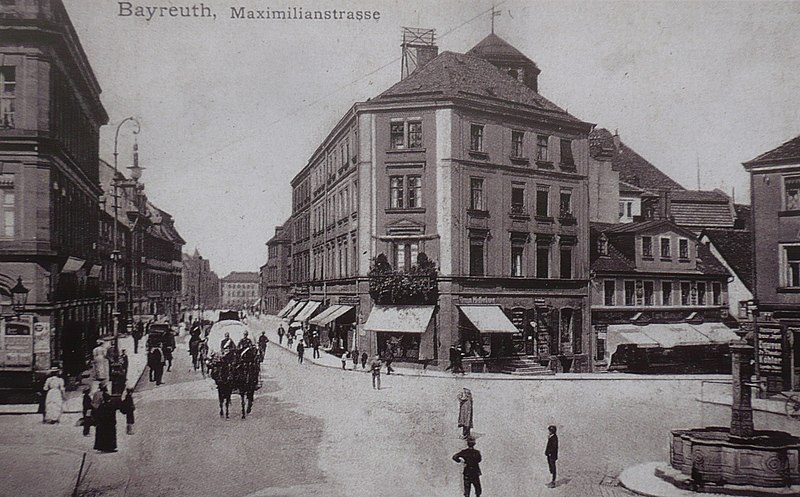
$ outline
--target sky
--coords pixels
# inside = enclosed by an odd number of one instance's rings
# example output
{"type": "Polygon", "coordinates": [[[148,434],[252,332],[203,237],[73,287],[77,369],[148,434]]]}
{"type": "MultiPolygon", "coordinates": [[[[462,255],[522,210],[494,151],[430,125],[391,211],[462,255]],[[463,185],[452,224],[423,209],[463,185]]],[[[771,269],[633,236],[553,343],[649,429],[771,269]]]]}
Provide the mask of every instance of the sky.
{"type": "MultiPolygon", "coordinates": [[[[133,13],[136,6],[209,6],[216,18],[188,18],[121,16],[120,2],[108,0],[63,0],[100,85],[109,123],[101,129],[101,158],[112,162],[116,126],[129,115],[141,122],[138,143],[148,199],[173,216],[190,254],[196,247],[221,277],[232,271],[255,271],[267,261],[266,242],[291,213],[291,179],[304,167],[314,150],[353,103],[373,97],[400,80],[401,27],[435,28],[440,51],[466,52],[489,34],[491,1],[404,1],[229,0],[130,2],[133,13]],[[380,11],[378,21],[231,19],[231,7],[259,10],[288,8],[380,11]]],[[[700,189],[721,189],[741,203],[749,203],[749,179],[740,164],[800,134],[800,40],[795,31],[800,22],[800,2],[570,2],[496,1],[495,32],[539,65],[539,93],[582,120],[619,132],[622,141],[687,188],[696,189],[700,164],[700,189]]],[[[134,126],[127,123],[120,130],[118,144],[120,168],[130,164],[134,126]]]]}

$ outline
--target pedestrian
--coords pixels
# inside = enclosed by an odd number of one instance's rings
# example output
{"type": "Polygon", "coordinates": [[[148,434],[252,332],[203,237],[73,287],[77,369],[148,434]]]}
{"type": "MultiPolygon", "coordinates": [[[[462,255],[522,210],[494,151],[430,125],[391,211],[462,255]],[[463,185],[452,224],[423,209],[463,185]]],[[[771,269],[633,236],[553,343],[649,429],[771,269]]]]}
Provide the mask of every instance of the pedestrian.
{"type": "Polygon", "coordinates": [[[100,405],[93,411],[93,417],[95,420],[95,440],[94,449],[103,452],[116,452],[117,448],[116,419],[116,411],[111,397],[108,393],[104,382],[99,389],[101,397],[100,405]]]}
{"type": "Polygon", "coordinates": [[[90,395],[91,389],[86,387],[83,391],[82,404],[82,418],[81,423],[83,427],[83,436],[89,436],[90,432],[90,428],[93,422],[92,419],[92,399],[90,395]]]}
{"type": "Polygon", "coordinates": [[[50,424],[59,423],[61,415],[63,411],[63,405],[65,398],[65,385],[64,381],[60,376],[60,370],[56,369],[51,372],[42,389],[46,392],[45,403],[44,422],[50,424]]]}
{"type": "Polygon", "coordinates": [[[198,360],[199,347],[201,340],[199,333],[195,333],[193,329],[189,341],[188,346],[188,350],[192,360],[193,369],[196,371],[198,368],[198,360]]]}
{"type": "Polygon", "coordinates": [[[297,351],[298,357],[298,361],[301,365],[303,363],[305,346],[304,348],[304,346],[303,341],[299,341],[296,349],[297,351]]]}
{"type": "Polygon", "coordinates": [[[295,335],[295,332],[293,328],[290,328],[287,333],[287,343],[290,348],[293,344],[294,339],[295,335]]]}
{"type": "Polygon", "coordinates": [[[365,369],[368,358],[368,356],[367,352],[363,352],[361,355],[361,363],[362,369],[365,369]]]}
{"type": "Polygon", "coordinates": [[[555,425],[550,425],[548,428],[548,439],[546,447],[545,454],[548,463],[549,471],[551,474],[551,481],[546,485],[550,488],[554,488],[556,484],[557,473],[556,462],[558,458],[558,444],[557,429],[555,425]]]}
{"type": "Polygon", "coordinates": [[[262,332],[258,339],[258,344],[259,352],[262,362],[265,355],[265,350],[266,352],[267,345],[269,342],[268,338],[266,336],[264,331],[262,331],[262,332]]]}
{"type": "Polygon", "coordinates": [[[166,332],[165,337],[165,342],[163,346],[162,352],[164,357],[164,360],[167,366],[167,371],[171,371],[171,367],[173,358],[173,352],[176,347],[174,335],[171,329],[166,332]]]}
{"type": "Polygon", "coordinates": [[[126,349],[122,349],[121,351],[121,355],[119,359],[121,363],[122,369],[126,377],[127,377],[127,373],[129,365],[129,358],[126,353],[126,349]]]}
{"type": "Polygon", "coordinates": [[[278,328],[279,344],[282,344],[283,337],[285,333],[282,323],[278,328]]]}
{"type": "Polygon", "coordinates": [[[456,348],[455,344],[453,344],[449,349],[449,365],[445,368],[445,372],[446,371],[453,369],[456,362],[457,349],[456,348]]]}
{"type": "Polygon", "coordinates": [[[342,368],[344,370],[346,369],[346,365],[348,357],[348,353],[345,351],[344,351],[341,356],[342,368]]]}
{"type": "Polygon", "coordinates": [[[360,355],[358,350],[355,346],[351,353],[351,358],[353,365],[353,369],[354,371],[357,367],[360,355]]]}
{"type": "Polygon", "coordinates": [[[157,385],[161,385],[164,371],[165,358],[162,350],[160,344],[154,346],[151,350],[148,357],[148,364],[153,373],[153,381],[155,381],[157,385]]]}
{"type": "Polygon", "coordinates": [[[476,496],[480,497],[482,490],[480,479],[481,473],[479,464],[482,459],[480,451],[474,448],[476,441],[472,438],[468,438],[467,443],[468,447],[453,455],[452,458],[455,462],[464,462],[463,474],[464,492],[465,497],[470,497],[471,486],[474,486],[475,490],[476,496]]]}
{"type": "Polygon", "coordinates": [[[134,417],[135,406],[133,396],[134,389],[129,387],[126,390],[125,398],[122,399],[120,410],[122,413],[126,415],[126,434],[130,435],[134,435],[134,429],[135,415],[134,417]]]}
{"type": "Polygon", "coordinates": [[[134,353],[138,355],[138,348],[139,342],[142,338],[144,334],[144,326],[141,320],[140,320],[135,323],[132,331],[132,335],[134,342],[134,353]]]}
{"type": "Polygon", "coordinates": [[[385,352],[384,359],[386,364],[387,370],[387,375],[391,374],[394,370],[391,366],[392,363],[394,358],[394,355],[391,347],[387,345],[385,352]]]}
{"type": "Polygon", "coordinates": [[[313,358],[319,358],[320,356],[319,348],[320,346],[320,342],[319,333],[316,331],[314,331],[311,338],[312,342],[313,352],[313,358]]]}
{"type": "Polygon", "coordinates": [[[97,381],[101,381],[109,379],[109,363],[107,357],[107,351],[102,340],[97,340],[97,346],[92,350],[94,379],[97,381]]]}
{"type": "Polygon", "coordinates": [[[473,400],[471,392],[468,388],[463,388],[462,392],[460,392],[457,398],[459,402],[459,409],[458,426],[462,428],[462,439],[468,439],[470,435],[470,432],[473,426],[473,400]]]}
{"type": "Polygon", "coordinates": [[[380,390],[381,386],[380,378],[382,363],[381,365],[380,355],[376,354],[373,360],[370,364],[370,368],[372,373],[372,379],[373,389],[380,390]]]}

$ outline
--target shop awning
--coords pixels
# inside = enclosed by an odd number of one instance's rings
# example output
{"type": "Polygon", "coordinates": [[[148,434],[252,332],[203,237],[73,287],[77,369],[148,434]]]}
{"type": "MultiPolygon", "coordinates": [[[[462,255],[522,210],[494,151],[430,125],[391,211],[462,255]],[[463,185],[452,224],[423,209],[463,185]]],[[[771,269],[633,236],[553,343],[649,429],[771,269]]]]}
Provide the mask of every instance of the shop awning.
{"type": "Polygon", "coordinates": [[[380,332],[424,333],[428,327],[434,311],[435,306],[386,306],[376,305],[372,309],[364,327],[365,330],[380,332]]]}
{"type": "Polygon", "coordinates": [[[699,332],[687,323],[679,323],[675,324],[651,324],[644,327],[644,332],[648,337],[657,342],[662,348],[672,348],[678,346],[705,345],[710,343],[709,338],[699,332]]]}
{"type": "Polygon", "coordinates": [[[619,345],[628,344],[634,345],[640,348],[658,348],[660,344],[648,336],[643,331],[646,326],[635,326],[626,324],[624,325],[608,325],[607,329],[606,352],[606,358],[609,362],[612,355],[616,352],[619,345]]]}
{"type": "Polygon", "coordinates": [[[335,304],[328,307],[314,317],[309,320],[308,323],[314,325],[321,326],[320,321],[329,315],[341,306],[337,304],[335,304]]]}
{"type": "Polygon", "coordinates": [[[72,273],[76,272],[81,269],[85,262],[85,260],[79,258],[73,257],[68,257],[67,261],[64,264],[61,271],[63,273],[72,273]]]}
{"type": "Polygon", "coordinates": [[[100,275],[102,269],[102,265],[93,265],[89,272],[88,277],[93,278],[98,278],[100,275]]]}
{"type": "Polygon", "coordinates": [[[260,301],[261,299],[259,298],[257,299],[256,299],[252,305],[253,307],[258,306],[259,306],[260,301]]]}
{"type": "Polygon", "coordinates": [[[721,323],[703,323],[701,324],[692,324],[690,326],[705,336],[713,343],[729,343],[730,341],[739,340],[739,337],[734,330],[721,323]]]}
{"type": "Polygon", "coordinates": [[[305,322],[309,319],[311,315],[322,303],[318,301],[309,301],[303,309],[295,316],[295,320],[301,322],[305,322]]]}
{"type": "Polygon", "coordinates": [[[353,309],[353,307],[348,305],[338,305],[337,308],[330,313],[321,320],[320,321],[320,325],[324,326],[337,319],[345,314],[349,311],[353,309]]]}
{"type": "Polygon", "coordinates": [[[292,310],[297,303],[294,299],[290,299],[290,300],[286,305],[286,306],[279,311],[276,315],[277,317],[282,318],[291,310],[292,310]]]}
{"type": "Polygon", "coordinates": [[[503,312],[499,306],[491,305],[474,306],[466,305],[458,306],[461,311],[472,324],[482,333],[499,333],[510,334],[519,333],[519,331],[503,312]]]}
{"type": "Polygon", "coordinates": [[[292,309],[285,317],[285,318],[290,319],[297,315],[306,304],[308,302],[302,301],[296,304],[292,309]]]}

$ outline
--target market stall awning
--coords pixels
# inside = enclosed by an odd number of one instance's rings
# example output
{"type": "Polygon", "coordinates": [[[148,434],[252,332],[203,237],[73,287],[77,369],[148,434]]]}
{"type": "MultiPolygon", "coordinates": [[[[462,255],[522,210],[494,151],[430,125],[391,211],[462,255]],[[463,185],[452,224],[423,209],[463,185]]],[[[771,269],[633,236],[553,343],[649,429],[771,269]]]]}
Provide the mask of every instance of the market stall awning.
{"type": "Polygon", "coordinates": [[[388,306],[376,305],[372,309],[365,325],[363,329],[372,331],[381,332],[424,333],[428,327],[434,311],[435,306],[388,306]]]}
{"type": "Polygon", "coordinates": [[[658,348],[660,344],[648,336],[643,331],[646,326],[637,326],[626,324],[622,325],[608,325],[607,329],[606,348],[606,359],[610,361],[611,356],[616,352],[619,345],[628,344],[634,345],[640,348],[658,348]]]}
{"type": "Polygon", "coordinates": [[[332,322],[345,314],[349,311],[353,309],[353,307],[348,305],[338,305],[336,309],[331,312],[320,321],[320,325],[326,325],[331,322],[332,322]]]}
{"type": "Polygon", "coordinates": [[[309,324],[320,326],[322,325],[320,321],[329,315],[341,306],[337,304],[335,304],[328,307],[324,310],[308,321],[309,324]]]}
{"type": "Polygon", "coordinates": [[[728,343],[731,341],[738,341],[739,337],[734,330],[721,323],[703,323],[701,324],[691,324],[690,326],[708,338],[713,343],[728,343]]]}
{"type": "Polygon", "coordinates": [[[291,310],[292,310],[297,303],[294,299],[290,299],[290,300],[283,309],[276,314],[277,317],[282,318],[291,310]]]}
{"type": "Polygon", "coordinates": [[[79,258],[73,257],[68,257],[67,261],[64,264],[61,271],[63,273],[72,273],[76,272],[81,269],[85,262],[85,260],[79,258]]]}
{"type": "Polygon", "coordinates": [[[296,304],[292,309],[285,317],[288,319],[290,319],[297,315],[306,304],[308,302],[302,301],[296,304]]]}
{"type": "Polygon", "coordinates": [[[309,319],[311,315],[322,303],[318,301],[309,301],[305,307],[295,316],[295,320],[301,322],[305,322],[309,319]]]}
{"type": "Polygon", "coordinates": [[[710,343],[709,338],[699,332],[687,323],[678,323],[674,324],[651,324],[644,327],[644,332],[648,337],[657,342],[662,348],[672,348],[677,346],[706,345],[710,343]]]}
{"type": "Polygon", "coordinates": [[[510,334],[519,333],[519,331],[503,312],[499,306],[493,305],[462,305],[458,307],[468,320],[482,333],[499,333],[510,334]]]}

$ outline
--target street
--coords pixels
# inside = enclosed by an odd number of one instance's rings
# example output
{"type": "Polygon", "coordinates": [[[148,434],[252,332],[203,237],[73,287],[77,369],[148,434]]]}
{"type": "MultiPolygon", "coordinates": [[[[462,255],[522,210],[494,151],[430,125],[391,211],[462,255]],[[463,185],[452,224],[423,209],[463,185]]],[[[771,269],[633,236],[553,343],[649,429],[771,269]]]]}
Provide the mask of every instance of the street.
{"type": "MultiPolygon", "coordinates": [[[[370,375],[298,363],[295,355],[270,343],[262,370],[263,387],[259,390],[252,414],[241,420],[239,397],[234,394],[230,419],[220,419],[213,381],[192,370],[185,343],[179,343],[172,371],[165,374],[165,384],[157,387],[143,376],[136,395],[136,434],[124,435],[124,417],[118,416],[119,453],[98,455],[91,450],[92,438],[81,438],[79,429],[72,427],[77,415],[67,415],[60,426],[42,426],[25,418],[29,430],[59,430],[52,444],[88,452],[93,460],[80,487],[81,495],[176,496],[215,495],[303,496],[308,495],[343,496],[461,496],[461,467],[449,458],[465,445],[458,437],[456,396],[463,385],[473,390],[476,446],[482,453],[484,495],[516,495],[591,496],[628,495],[625,490],[606,483],[627,466],[646,461],[667,459],[668,429],[727,422],[724,409],[713,419],[695,400],[700,381],[504,381],[383,375],[383,390],[372,390],[370,375]],[[549,477],[543,452],[549,423],[558,425],[560,441],[559,484],[555,490],[544,487],[549,477]]],[[[11,429],[20,418],[0,418],[0,444],[23,443],[26,431],[11,429]]]]}

